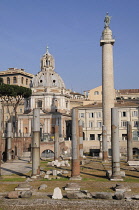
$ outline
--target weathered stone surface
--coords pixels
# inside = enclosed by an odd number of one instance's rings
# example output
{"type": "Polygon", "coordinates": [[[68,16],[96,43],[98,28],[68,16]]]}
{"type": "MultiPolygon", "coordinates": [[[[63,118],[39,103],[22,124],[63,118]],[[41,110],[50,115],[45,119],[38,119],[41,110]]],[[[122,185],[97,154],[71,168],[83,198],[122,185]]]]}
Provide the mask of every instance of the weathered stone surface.
{"type": "Polygon", "coordinates": [[[97,192],[94,197],[97,199],[112,199],[113,194],[112,193],[102,192],[97,192]]]}
{"type": "Polygon", "coordinates": [[[10,199],[17,199],[19,196],[17,191],[12,191],[8,193],[6,197],[10,199]]]}
{"type": "Polygon", "coordinates": [[[80,191],[80,187],[79,184],[75,183],[67,183],[65,187],[65,190],[68,191],[80,191]]]}
{"type": "Polygon", "coordinates": [[[117,200],[121,200],[125,198],[125,196],[123,192],[117,192],[115,193],[113,198],[117,200]]]}
{"type": "Polygon", "coordinates": [[[22,183],[17,186],[20,188],[30,188],[30,185],[29,184],[25,182],[26,183],[22,183]]]}
{"type": "Polygon", "coordinates": [[[86,191],[68,191],[67,194],[67,198],[72,199],[87,199],[92,198],[92,197],[91,193],[90,193],[86,191]]]}
{"type": "Polygon", "coordinates": [[[65,170],[66,171],[62,171],[62,174],[68,174],[69,172],[65,170]]]}
{"type": "Polygon", "coordinates": [[[114,188],[116,192],[120,192],[118,191],[122,192],[131,191],[131,189],[127,186],[125,186],[121,184],[116,184],[116,186],[114,188]]]}
{"type": "Polygon", "coordinates": [[[30,178],[27,178],[26,181],[27,182],[31,182],[34,181],[30,178]]]}
{"type": "Polygon", "coordinates": [[[38,189],[39,190],[43,190],[47,188],[47,185],[45,184],[41,184],[38,189]]]}
{"type": "Polygon", "coordinates": [[[15,189],[15,191],[26,191],[31,189],[32,187],[27,183],[29,182],[24,182],[26,183],[22,183],[18,185],[15,189]]]}
{"type": "Polygon", "coordinates": [[[30,191],[23,191],[21,192],[19,197],[24,198],[30,198],[32,196],[32,192],[30,191]]]}
{"type": "Polygon", "coordinates": [[[128,165],[131,166],[139,166],[139,161],[128,161],[128,165]]]}
{"type": "Polygon", "coordinates": [[[52,199],[62,199],[63,197],[61,190],[59,187],[56,187],[54,190],[53,194],[52,199]]]}
{"type": "Polygon", "coordinates": [[[57,176],[57,170],[53,170],[52,172],[53,176],[57,176]]]}
{"type": "Polygon", "coordinates": [[[139,200],[139,195],[135,195],[132,197],[131,198],[135,200],[139,200]]]}
{"type": "Polygon", "coordinates": [[[45,173],[48,175],[52,175],[52,171],[50,170],[45,173]]]}
{"type": "MultiPolygon", "coordinates": [[[[108,177],[110,179],[112,175],[112,170],[107,170],[106,173],[106,177],[108,177]]],[[[125,171],[120,171],[120,173],[121,177],[125,177],[125,171]]]]}
{"type": "Polygon", "coordinates": [[[44,179],[48,179],[49,177],[49,175],[45,174],[44,179]]]}

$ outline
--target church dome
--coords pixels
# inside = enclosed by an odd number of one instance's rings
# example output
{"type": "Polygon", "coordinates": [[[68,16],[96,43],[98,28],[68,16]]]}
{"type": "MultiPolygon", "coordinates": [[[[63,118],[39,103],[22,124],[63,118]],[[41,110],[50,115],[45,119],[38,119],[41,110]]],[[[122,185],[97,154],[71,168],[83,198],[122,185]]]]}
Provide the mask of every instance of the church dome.
{"type": "Polygon", "coordinates": [[[52,87],[65,88],[65,86],[64,82],[60,76],[59,75],[59,74],[54,71],[55,67],[55,62],[53,57],[49,52],[47,47],[46,53],[42,56],[41,61],[41,71],[36,75],[34,77],[32,81],[32,87],[52,87]]]}

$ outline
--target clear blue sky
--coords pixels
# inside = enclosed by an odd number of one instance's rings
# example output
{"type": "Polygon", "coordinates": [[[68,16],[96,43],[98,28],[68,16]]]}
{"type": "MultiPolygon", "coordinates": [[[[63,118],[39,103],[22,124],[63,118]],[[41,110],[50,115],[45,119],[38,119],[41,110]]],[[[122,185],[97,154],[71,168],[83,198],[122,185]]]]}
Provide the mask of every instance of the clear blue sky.
{"type": "Polygon", "coordinates": [[[104,28],[104,18],[107,11],[112,17],[110,27],[113,32],[113,35],[116,41],[114,47],[114,64],[115,86],[116,89],[134,89],[139,88],[139,0],[63,0],[0,0],[0,71],[6,70],[11,67],[20,68],[24,68],[26,72],[35,74],[40,71],[40,58],[46,51],[46,46],[49,45],[49,52],[54,56],[56,66],[55,70],[63,79],[67,88],[80,92],[94,88],[102,84],[101,79],[101,73],[102,69],[101,60],[101,48],[99,43],[103,28],[104,28]]]}

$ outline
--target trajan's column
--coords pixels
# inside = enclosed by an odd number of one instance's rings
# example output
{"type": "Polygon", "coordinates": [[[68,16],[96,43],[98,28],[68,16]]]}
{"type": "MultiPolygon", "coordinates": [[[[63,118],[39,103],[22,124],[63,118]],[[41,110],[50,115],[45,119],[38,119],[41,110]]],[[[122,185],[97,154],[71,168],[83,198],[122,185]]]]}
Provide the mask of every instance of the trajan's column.
{"type": "Polygon", "coordinates": [[[105,128],[102,132],[102,150],[103,160],[106,161],[107,161],[108,157],[108,149],[107,142],[110,142],[111,136],[111,108],[115,107],[114,106],[114,100],[115,96],[114,87],[113,65],[113,46],[115,41],[112,36],[112,32],[109,27],[110,22],[111,18],[107,13],[104,20],[105,25],[104,28],[100,42],[100,46],[102,46],[102,100],[103,120],[103,125],[105,128]]]}

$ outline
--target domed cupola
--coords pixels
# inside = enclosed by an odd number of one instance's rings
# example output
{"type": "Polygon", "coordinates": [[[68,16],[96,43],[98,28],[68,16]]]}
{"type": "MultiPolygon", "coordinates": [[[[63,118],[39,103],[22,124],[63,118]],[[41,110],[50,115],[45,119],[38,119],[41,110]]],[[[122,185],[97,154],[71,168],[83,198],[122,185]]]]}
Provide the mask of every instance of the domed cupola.
{"type": "Polygon", "coordinates": [[[49,53],[48,48],[48,46],[46,52],[41,59],[41,71],[35,76],[34,77],[32,81],[32,87],[35,88],[39,87],[44,88],[49,87],[66,88],[64,82],[60,76],[59,75],[59,74],[54,71],[55,67],[55,62],[53,56],[49,53]]]}

